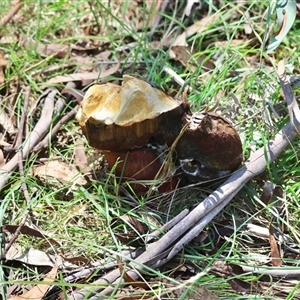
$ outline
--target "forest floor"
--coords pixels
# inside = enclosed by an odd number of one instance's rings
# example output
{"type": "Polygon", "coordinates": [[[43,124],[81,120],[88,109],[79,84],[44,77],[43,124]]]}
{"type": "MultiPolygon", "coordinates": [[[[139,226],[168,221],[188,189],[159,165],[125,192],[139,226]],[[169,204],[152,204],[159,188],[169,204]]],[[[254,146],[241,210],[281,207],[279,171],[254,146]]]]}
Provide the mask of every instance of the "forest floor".
{"type": "MultiPolygon", "coordinates": [[[[116,0],[112,1],[53,0],[47,1],[2,1],[0,16],[0,222],[1,232],[0,299],[261,299],[300,299],[300,259],[299,145],[298,100],[300,32],[297,17],[289,33],[276,50],[267,52],[266,47],[271,44],[270,34],[276,30],[276,9],[270,14],[268,10],[269,1],[203,1],[199,0],[171,1],[116,0]],[[91,146],[76,117],[86,90],[96,83],[121,85],[124,74],[132,76],[137,87],[151,82],[151,91],[162,90],[172,98],[188,102],[192,112],[217,113],[229,120],[240,136],[243,154],[243,163],[233,174],[212,180],[194,182],[162,192],[156,187],[165,183],[165,176],[139,182],[147,192],[139,193],[132,182],[117,175],[117,164],[111,169],[102,152],[91,146]],[[220,197],[219,203],[209,203],[216,194],[220,197]],[[255,161],[256,153],[261,153],[257,165],[255,161]]],[[[221,158],[225,149],[217,149],[221,158]]]]}

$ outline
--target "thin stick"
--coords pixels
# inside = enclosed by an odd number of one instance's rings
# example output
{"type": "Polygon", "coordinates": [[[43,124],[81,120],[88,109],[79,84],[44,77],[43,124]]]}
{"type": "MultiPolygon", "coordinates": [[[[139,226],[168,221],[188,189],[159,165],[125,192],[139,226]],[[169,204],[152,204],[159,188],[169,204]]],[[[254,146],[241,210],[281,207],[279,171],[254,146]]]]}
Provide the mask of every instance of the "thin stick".
{"type": "Polygon", "coordinates": [[[188,209],[185,209],[182,211],[172,219],[161,227],[161,228],[153,232],[148,235],[147,236],[146,240],[147,242],[151,240],[155,237],[159,236],[161,233],[169,230],[175,226],[179,222],[187,215],[189,211],[188,209]]]}
{"type": "MultiPolygon", "coordinates": [[[[21,186],[28,206],[20,223],[14,234],[12,236],[9,242],[6,247],[3,251],[2,254],[2,258],[6,259],[5,258],[5,257],[11,247],[18,237],[19,234],[27,219],[29,212],[29,205],[31,200],[25,181],[24,171],[22,162],[23,158],[22,148],[20,148],[18,153],[19,157],[19,163],[18,161],[21,181],[22,182],[21,186]]],[[[28,108],[31,89],[29,87],[26,89],[24,102],[22,115],[20,121],[18,134],[16,146],[18,147],[22,142],[24,130],[24,128],[26,120],[26,115],[28,108]]]]}
{"type": "Polygon", "coordinates": [[[293,125],[293,121],[295,118],[299,124],[300,120],[300,110],[293,92],[290,82],[290,78],[291,77],[286,74],[285,69],[284,60],[281,60],[278,64],[278,69],[277,71],[279,79],[287,104],[291,122],[293,125]]]}
{"type": "MultiPolygon", "coordinates": [[[[100,287],[98,287],[92,290],[92,294],[97,293],[104,289],[105,285],[109,284],[117,280],[120,275],[120,271],[117,267],[117,269],[113,270],[94,282],[93,281],[93,285],[96,284],[100,287]]],[[[168,230],[176,224],[188,214],[188,210],[184,208],[184,210],[167,223],[159,230],[153,232],[150,236],[152,238],[154,233],[155,237],[156,235],[161,233],[161,231],[165,231],[168,230]]],[[[91,290],[88,288],[84,288],[74,292],[69,298],[70,299],[75,300],[83,300],[86,295],[91,293],[91,290]]],[[[131,253],[130,258],[130,260],[134,259],[139,256],[140,254],[135,257],[133,257],[131,253]]],[[[107,294],[109,288],[105,288],[105,294],[107,294]]],[[[128,260],[128,258],[123,258],[124,262],[128,260]]],[[[135,255],[138,252],[134,252],[135,255]]]]}
{"type": "Polygon", "coordinates": [[[19,125],[18,134],[15,145],[17,149],[19,147],[20,147],[21,144],[23,139],[25,122],[26,120],[26,116],[28,108],[30,95],[31,93],[31,88],[29,87],[27,87],[25,91],[25,95],[23,107],[22,113],[19,125]]]}
{"type": "Polygon", "coordinates": [[[0,27],[2,27],[6,25],[14,16],[14,15],[21,9],[22,5],[23,0],[22,2],[21,0],[17,2],[12,8],[5,16],[1,18],[0,23],[0,27]]]}
{"type": "MultiPolygon", "coordinates": [[[[23,158],[26,157],[39,141],[46,133],[49,129],[52,120],[52,116],[54,107],[54,98],[57,92],[58,91],[54,90],[46,97],[45,101],[41,116],[35,127],[23,145],[23,158]]],[[[13,158],[0,169],[0,190],[2,189],[8,180],[14,170],[18,167],[19,156],[18,152],[13,158]]]]}
{"type": "Polygon", "coordinates": [[[61,126],[66,123],[70,120],[74,118],[79,107],[78,104],[74,109],[70,111],[62,118],[57,123],[52,129],[44,138],[44,139],[37,144],[34,148],[33,151],[36,152],[42,149],[48,145],[50,139],[51,139],[57,134],[60,129],[61,126]]]}

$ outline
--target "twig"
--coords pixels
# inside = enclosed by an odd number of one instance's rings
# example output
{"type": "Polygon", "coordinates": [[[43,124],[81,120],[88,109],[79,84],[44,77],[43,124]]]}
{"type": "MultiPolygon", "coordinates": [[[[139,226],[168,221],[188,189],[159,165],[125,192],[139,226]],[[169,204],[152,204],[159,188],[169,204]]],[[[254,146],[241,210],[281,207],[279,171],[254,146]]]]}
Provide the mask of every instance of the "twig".
{"type": "MultiPolygon", "coordinates": [[[[5,257],[7,253],[13,244],[16,240],[20,232],[26,221],[27,217],[29,213],[29,204],[31,200],[30,195],[29,195],[25,181],[23,165],[22,161],[23,159],[23,153],[22,148],[20,148],[18,153],[19,157],[18,166],[19,164],[19,170],[21,181],[21,185],[24,195],[25,198],[27,202],[27,208],[21,221],[18,227],[13,235],[12,235],[10,240],[5,249],[3,250],[2,255],[2,259],[5,259],[5,257]]],[[[20,120],[19,129],[16,146],[18,147],[21,145],[23,137],[25,123],[26,121],[26,115],[28,108],[31,89],[29,87],[26,89],[24,103],[21,119],[20,120]]]]}
{"type": "MultiPolygon", "coordinates": [[[[118,263],[116,259],[113,259],[113,260],[104,264],[102,261],[97,261],[93,263],[91,263],[91,266],[87,267],[82,267],[70,274],[65,277],[64,276],[64,281],[69,283],[74,282],[85,279],[89,277],[94,273],[94,274],[100,272],[102,273],[112,269],[118,266],[118,263]]],[[[124,259],[124,261],[126,261],[130,258],[131,259],[135,259],[143,251],[139,249],[134,251],[130,250],[126,250],[122,251],[122,256],[124,259]]],[[[52,287],[48,292],[46,296],[49,297],[54,294],[62,290],[60,286],[52,286],[52,287]]],[[[75,291],[74,294],[78,294],[80,293],[84,294],[84,289],[83,289],[79,291],[75,291]]],[[[83,296],[82,298],[79,299],[83,299],[83,296]]]]}
{"type": "Polygon", "coordinates": [[[62,119],[57,122],[57,123],[52,129],[44,138],[44,139],[37,144],[34,148],[33,151],[36,152],[40,150],[48,145],[50,139],[52,139],[57,133],[62,125],[75,117],[77,111],[79,107],[80,106],[76,106],[73,110],[69,111],[62,119]]]}
{"type": "Polygon", "coordinates": [[[22,2],[24,1],[20,0],[19,0],[6,15],[7,16],[2,17],[0,21],[0,27],[5,26],[14,16],[21,8],[22,6],[22,2]]]}
{"type": "Polygon", "coordinates": [[[293,124],[295,118],[299,124],[300,122],[300,111],[290,83],[290,76],[287,75],[285,71],[284,60],[281,60],[278,64],[278,71],[277,71],[279,79],[287,104],[291,122],[294,126],[297,126],[293,124]]]}
{"type": "Polygon", "coordinates": [[[263,274],[268,275],[274,277],[272,276],[284,277],[284,279],[292,278],[299,279],[300,273],[300,272],[299,268],[295,268],[289,267],[288,269],[280,268],[269,267],[267,268],[259,267],[255,267],[245,266],[241,265],[241,269],[242,268],[244,272],[248,272],[258,274],[263,274]]]}
{"type": "MultiPolygon", "coordinates": [[[[155,17],[153,24],[151,25],[152,29],[151,28],[150,34],[153,35],[153,33],[154,33],[162,18],[162,16],[166,9],[168,4],[169,4],[169,0],[163,0],[163,2],[160,9],[159,13],[158,13],[154,15],[155,17]]],[[[155,3],[154,1],[153,3],[155,3]]]]}
{"type": "MultiPolygon", "coordinates": [[[[49,140],[53,138],[58,132],[63,124],[74,118],[76,114],[79,107],[78,104],[77,106],[61,118],[51,130],[49,130],[48,134],[34,147],[33,152],[37,152],[46,147],[48,146],[49,140]]],[[[56,114],[60,114],[65,106],[66,106],[66,100],[63,98],[59,97],[55,104],[54,109],[54,113],[56,114]]],[[[65,93],[71,94],[69,92],[76,88],[76,84],[73,82],[68,82],[65,88],[64,89],[65,93]]],[[[69,100],[67,96],[67,101],[69,100]]],[[[73,95],[72,92],[71,95],[73,95]]]]}
{"type": "MultiPolygon", "coordinates": [[[[105,275],[99,279],[93,282],[93,285],[96,284],[100,287],[98,287],[92,290],[92,293],[96,293],[100,292],[103,288],[103,285],[106,285],[111,283],[118,279],[119,275],[120,277],[120,272],[118,268],[114,270],[113,270],[105,275]]],[[[155,237],[158,233],[160,234],[162,230],[163,231],[169,230],[172,227],[176,224],[188,214],[188,210],[184,208],[184,210],[167,223],[159,230],[153,232],[150,236],[152,238],[154,233],[155,237]]],[[[91,290],[89,288],[85,288],[74,292],[69,298],[69,299],[76,300],[80,300],[84,299],[86,295],[91,293],[91,290]]],[[[132,253],[130,256],[130,260],[134,259],[140,255],[141,253],[135,257],[134,258],[132,253]]],[[[106,288],[104,293],[106,294],[109,292],[106,288]]],[[[128,256],[127,259],[125,256],[124,261],[128,261],[128,256]]],[[[135,255],[138,252],[134,252],[135,255]]]]}
{"type": "Polygon", "coordinates": [[[186,81],[185,81],[173,70],[169,67],[167,66],[163,66],[163,70],[168,74],[182,87],[186,86],[190,92],[197,92],[195,91],[194,91],[192,87],[186,84],[186,81]]]}
{"type": "MultiPolygon", "coordinates": [[[[23,158],[26,157],[35,146],[46,133],[49,129],[52,120],[52,116],[54,107],[54,98],[57,92],[58,91],[54,90],[46,97],[44,105],[41,116],[35,127],[23,145],[23,158]]],[[[19,156],[18,152],[12,159],[1,168],[0,173],[0,191],[8,180],[14,170],[18,167],[19,156]]]]}
{"type": "Polygon", "coordinates": [[[19,125],[18,133],[15,145],[16,148],[20,147],[23,139],[25,122],[26,120],[26,116],[29,103],[29,100],[31,92],[31,88],[29,87],[27,87],[25,91],[25,95],[23,107],[22,113],[19,125]]]}
{"type": "Polygon", "coordinates": [[[184,210],[168,222],[161,227],[160,229],[153,232],[148,235],[147,236],[146,240],[147,242],[151,240],[155,237],[156,237],[164,232],[169,230],[181,221],[187,215],[189,211],[188,209],[184,209],[184,210]]]}

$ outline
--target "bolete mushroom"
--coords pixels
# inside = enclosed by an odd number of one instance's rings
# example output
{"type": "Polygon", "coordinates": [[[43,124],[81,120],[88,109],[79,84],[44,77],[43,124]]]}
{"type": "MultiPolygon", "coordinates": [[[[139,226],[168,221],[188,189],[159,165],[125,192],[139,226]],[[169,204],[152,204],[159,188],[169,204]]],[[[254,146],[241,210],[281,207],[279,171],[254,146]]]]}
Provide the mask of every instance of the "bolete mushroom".
{"type": "Polygon", "coordinates": [[[194,181],[214,179],[228,174],[237,168],[241,163],[243,158],[241,141],[237,132],[231,123],[219,115],[211,113],[191,113],[188,104],[174,99],[161,90],[142,80],[124,74],[122,86],[110,83],[91,86],[85,95],[77,117],[83,131],[91,146],[101,149],[106,157],[110,168],[114,165],[118,158],[122,161],[115,169],[116,175],[139,180],[153,180],[160,171],[169,150],[172,149],[173,175],[185,177],[194,181]]]}

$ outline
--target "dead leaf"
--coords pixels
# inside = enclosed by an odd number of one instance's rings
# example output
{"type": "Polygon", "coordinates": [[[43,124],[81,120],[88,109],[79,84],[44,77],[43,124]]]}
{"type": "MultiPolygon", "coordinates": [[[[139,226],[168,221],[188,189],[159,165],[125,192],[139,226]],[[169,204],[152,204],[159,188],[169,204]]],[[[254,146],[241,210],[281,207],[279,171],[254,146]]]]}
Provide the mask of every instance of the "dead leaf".
{"type": "Polygon", "coordinates": [[[69,52],[69,46],[67,45],[55,43],[46,44],[40,43],[36,44],[33,40],[29,40],[25,37],[21,37],[21,41],[23,41],[23,45],[28,49],[32,49],[36,50],[37,53],[43,56],[52,56],[58,58],[65,58],[69,52]]]}
{"type": "Polygon", "coordinates": [[[95,59],[95,57],[79,55],[72,55],[72,56],[69,60],[69,62],[77,66],[78,69],[77,70],[78,73],[91,72],[94,70],[96,63],[97,59],[95,59]]]}
{"type": "Polygon", "coordinates": [[[213,263],[213,265],[211,269],[212,273],[216,274],[224,278],[228,278],[231,286],[235,291],[242,293],[247,293],[254,290],[258,292],[261,292],[261,288],[259,284],[255,282],[250,284],[248,282],[241,280],[238,278],[231,278],[245,273],[242,268],[238,265],[234,264],[226,263],[224,261],[218,260],[213,263]]]}
{"type": "Polygon", "coordinates": [[[205,71],[209,71],[215,69],[215,65],[212,60],[211,60],[205,55],[196,55],[189,50],[188,47],[180,46],[172,46],[171,49],[175,55],[175,59],[181,62],[183,66],[187,67],[193,73],[200,64],[205,71]]]}
{"type": "MultiPolygon", "coordinates": [[[[5,257],[6,260],[16,261],[23,262],[23,263],[35,266],[49,266],[53,267],[56,263],[58,266],[62,266],[64,264],[62,258],[58,256],[51,255],[42,251],[32,248],[30,248],[23,250],[22,247],[17,244],[13,244],[10,248],[5,257]]],[[[75,266],[73,267],[79,267],[77,266],[73,265],[75,266]]]]}
{"type": "Polygon", "coordinates": [[[8,44],[14,44],[18,42],[18,40],[16,36],[14,35],[13,37],[12,35],[6,36],[7,35],[3,36],[0,39],[0,43],[1,45],[8,44]]]}
{"type": "Polygon", "coordinates": [[[75,145],[75,155],[74,162],[79,169],[81,171],[82,171],[86,172],[88,167],[88,160],[86,156],[85,149],[83,142],[79,139],[77,139],[75,145]]]}
{"type": "Polygon", "coordinates": [[[125,215],[123,217],[122,215],[122,219],[126,222],[125,223],[127,222],[133,226],[133,228],[135,228],[140,234],[144,234],[144,229],[142,224],[135,218],[131,216],[125,215]]]}
{"type": "Polygon", "coordinates": [[[235,47],[240,45],[244,45],[245,47],[251,43],[253,41],[250,39],[246,40],[242,39],[232,39],[234,40],[216,41],[209,45],[213,46],[214,45],[216,47],[235,47]]]}
{"type": "Polygon", "coordinates": [[[191,36],[197,33],[199,34],[200,33],[206,30],[211,24],[215,22],[220,18],[220,14],[218,13],[214,13],[216,14],[206,16],[192,25],[188,27],[185,31],[177,37],[172,46],[188,46],[186,39],[191,36]]]}
{"type": "Polygon", "coordinates": [[[235,279],[229,279],[228,281],[233,290],[234,290],[239,293],[244,294],[254,292],[252,291],[256,289],[255,288],[254,285],[253,287],[254,281],[250,283],[247,282],[238,278],[233,278],[235,279]]]}
{"type": "Polygon", "coordinates": [[[117,239],[123,244],[128,246],[137,248],[143,246],[145,246],[145,243],[143,239],[135,233],[121,233],[115,232],[114,234],[117,239]]]}
{"type": "Polygon", "coordinates": [[[65,75],[60,75],[50,79],[50,80],[46,82],[43,86],[44,87],[48,85],[51,85],[59,83],[64,83],[74,81],[92,81],[101,79],[109,76],[117,72],[120,66],[120,62],[113,64],[113,67],[104,70],[104,69],[99,72],[95,72],[77,73],[65,75]]]}
{"type": "MultiPolygon", "coordinates": [[[[11,119],[6,112],[2,109],[0,111],[0,124],[4,131],[6,131],[9,135],[13,135],[13,134],[17,133],[17,131],[11,119]]],[[[0,81],[2,79],[0,78],[0,81]]],[[[0,75],[1,78],[1,75],[0,73],[0,75]]],[[[0,72],[1,73],[1,71],[0,72]]]]}
{"type": "Polygon", "coordinates": [[[83,52],[90,51],[98,50],[99,48],[99,46],[93,46],[95,45],[89,46],[87,46],[83,47],[78,45],[72,44],[71,47],[72,50],[79,51],[83,52]]]}
{"type": "Polygon", "coordinates": [[[65,58],[68,54],[69,47],[70,46],[61,44],[53,43],[47,44],[45,45],[41,43],[39,43],[37,48],[37,52],[42,55],[49,56],[53,56],[57,58],[65,58]]]}
{"type": "MultiPolygon", "coordinates": [[[[30,226],[23,225],[20,230],[20,233],[34,237],[37,237],[42,239],[46,239],[50,244],[55,245],[59,247],[61,247],[61,245],[53,239],[50,238],[45,235],[41,232],[35,229],[28,227],[30,226]]],[[[10,225],[8,224],[3,226],[3,232],[9,232],[13,234],[14,234],[19,227],[18,225],[10,225]]]]}
{"type": "MultiPolygon", "coordinates": [[[[183,299],[183,295],[185,296],[184,299],[197,299],[214,300],[218,300],[219,298],[211,292],[198,283],[197,285],[197,283],[198,279],[206,274],[204,273],[199,273],[194,276],[185,281],[184,281],[179,285],[171,286],[170,290],[172,290],[172,294],[177,298],[170,298],[173,299],[183,299]]],[[[174,283],[170,284],[174,285],[174,283]]]]}
{"type": "Polygon", "coordinates": [[[280,255],[277,243],[275,237],[271,234],[270,233],[269,239],[271,250],[271,257],[272,265],[275,266],[279,267],[282,266],[283,263],[280,257],[280,255]]]}
{"type": "Polygon", "coordinates": [[[17,300],[32,299],[36,300],[43,299],[43,298],[50,287],[52,282],[54,282],[55,279],[57,275],[58,267],[56,264],[43,280],[43,284],[39,284],[35,286],[30,290],[26,292],[20,296],[15,296],[11,298],[8,299],[12,300],[17,300]]]}
{"type": "MultiPolygon", "coordinates": [[[[12,250],[9,249],[6,259],[18,260],[20,261],[27,262],[20,259],[26,259],[28,263],[38,263],[34,261],[35,257],[34,257],[38,250],[32,249],[27,250],[26,255],[22,254],[18,246],[14,247],[12,245],[12,250]],[[17,255],[20,255],[20,258],[17,258],[17,255]]],[[[62,246],[55,240],[45,235],[41,232],[35,229],[28,227],[30,226],[23,225],[20,230],[20,233],[34,237],[43,239],[47,241],[51,246],[56,245],[59,249],[62,246]]],[[[87,264],[89,260],[81,256],[68,258],[64,256],[60,256],[66,261],[69,262],[68,266],[73,267],[76,262],[87,264]]],[[[3,232],[9,232],[14,234],[19,227],[18,225],[7,225],[9,224],[3,226],[3,232]]],[[[43,254],[39,254],[43,259],[44,263],[48,261],[49,266],[53,266],[49,263],[49,259],[53,261],[57,258],[59,263],[60,262],[59,258],[47,254],[48,259],[43,258],[43,254]]],[[[66,265],[66,262],[63,263],[66,265]]],[[[75,266],[76,268],[79,266],[75,266]]]]}
{"type": "Polygon", "coordinates": [[[34,176],[38,177],[43,183],[48,184],[58,184],[62,182],[73,183],[73,185],[77,184],[86,186],[87,182],[81,174],[73,166],[57,160],[53,160],[46,163],[47,164],[37,166],[33,166],[32,171],[34,176]]]}

